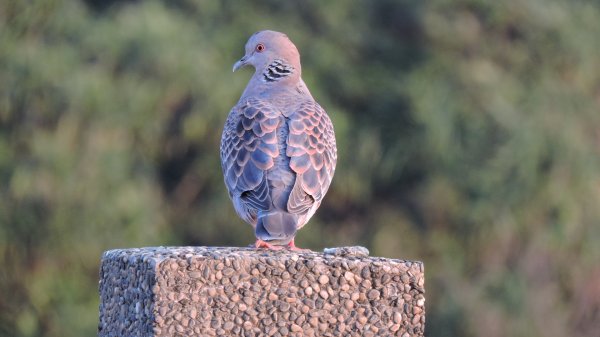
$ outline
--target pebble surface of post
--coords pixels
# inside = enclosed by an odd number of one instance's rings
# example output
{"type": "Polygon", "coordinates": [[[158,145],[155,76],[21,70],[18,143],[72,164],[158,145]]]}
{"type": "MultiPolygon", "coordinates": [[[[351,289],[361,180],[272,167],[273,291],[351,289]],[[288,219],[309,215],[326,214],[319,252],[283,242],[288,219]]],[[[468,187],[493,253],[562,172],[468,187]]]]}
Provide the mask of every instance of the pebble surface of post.
{"type": "MultiPolygon", "coordinates": [[[[424,268],[421,262],[342,254],[326,254],[314,252],[262,251],[246,248],[196,247],[151,247],[147,248],[114,250],[103,253],[100,274],[100,319],[98,335],[102,337],[123,336],[221,336],[398,336],[402,337],[423,336],[425,323],[424,268]]],[[[343,246],[339,251],[349,251],[343,246]]]]}

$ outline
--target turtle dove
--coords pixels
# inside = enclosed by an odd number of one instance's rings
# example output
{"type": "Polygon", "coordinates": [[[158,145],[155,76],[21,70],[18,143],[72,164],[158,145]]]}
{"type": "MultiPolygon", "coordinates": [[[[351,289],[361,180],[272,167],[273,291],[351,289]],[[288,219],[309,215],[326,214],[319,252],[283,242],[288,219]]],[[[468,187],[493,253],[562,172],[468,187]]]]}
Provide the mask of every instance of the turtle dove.
{"type": "Polygon", "coordinates": [[[245,46],[245,54],[233,67],[233,72],[246,65],[254,66],[255,72],[237,103],[230,111],[223,130],[220,153],[225,183],[237,214],[254,228],[257,248],[281,249],[286,246],[291,249],[298,249],[293,242],[297,231],[307,223],[320,205],[329,187],[336,167],[337,153],[333,124],[324,109],[315,101],[301,77],[300,55],[296,47],[285,34],[266,30],[252,34],[245,46]]]}

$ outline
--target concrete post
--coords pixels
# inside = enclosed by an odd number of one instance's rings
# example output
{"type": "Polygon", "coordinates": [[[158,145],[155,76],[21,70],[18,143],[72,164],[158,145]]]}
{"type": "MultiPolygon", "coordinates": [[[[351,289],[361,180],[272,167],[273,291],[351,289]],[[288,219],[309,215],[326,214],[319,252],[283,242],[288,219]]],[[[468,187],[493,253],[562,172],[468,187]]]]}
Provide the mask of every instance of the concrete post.
{"type": "Polygon", "coordinates": [[[258,250],[247,248],[198,247],[156,247],[150,248],[110,250],[103,254],[100,275],[100,309],[99,336],[290,336],[423,336],[425,319],[424,268],[422,263],[391,259],[369,257],[359,249],[347,247],[328,250],[324,253],[258,250]]]}

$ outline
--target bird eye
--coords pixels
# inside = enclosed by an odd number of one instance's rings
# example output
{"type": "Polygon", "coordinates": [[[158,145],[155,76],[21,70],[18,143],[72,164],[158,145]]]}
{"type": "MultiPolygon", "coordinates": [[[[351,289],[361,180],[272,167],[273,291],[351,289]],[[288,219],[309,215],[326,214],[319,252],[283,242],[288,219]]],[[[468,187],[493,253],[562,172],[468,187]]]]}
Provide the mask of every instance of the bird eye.
{"type": "Polygon", "coordinates": [[[265,48],[264,44],[261,43],[255,46],[257,47],[255,48],[257,52],[262,52],[266,49],[265,48]]]}

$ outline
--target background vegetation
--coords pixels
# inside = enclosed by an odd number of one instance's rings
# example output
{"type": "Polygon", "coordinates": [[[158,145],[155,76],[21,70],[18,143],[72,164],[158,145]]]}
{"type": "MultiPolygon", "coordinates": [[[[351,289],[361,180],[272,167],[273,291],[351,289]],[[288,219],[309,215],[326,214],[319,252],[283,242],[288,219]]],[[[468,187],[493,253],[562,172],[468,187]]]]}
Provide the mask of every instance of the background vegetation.
{"type": "Polygon", "coordinates": [[[135,1],[2,0],[0,12],[0,336],[92,336],[96,334],[98,265],[101,252],[112,248],[159,245],[246,245],[254,239],[251,230],[235,214],[227,197],[220,170],[218,148],[223,123],[250,76],[250,69],[231,74],[231,65],[242,55],[244,42],[255,31],[267,28],[286,32],[302,52],[305,81],[335,122],[340,159],[333,185],[317,216],[299,235],[298,244],[320,251],[324,246],[362,244],[375,255],[425,261],[427,277],[427,336],[598,336],[600,324],[600,5],[595,1],[525,0],[391,1],[213,1],[191,0],[135,1]]]}

